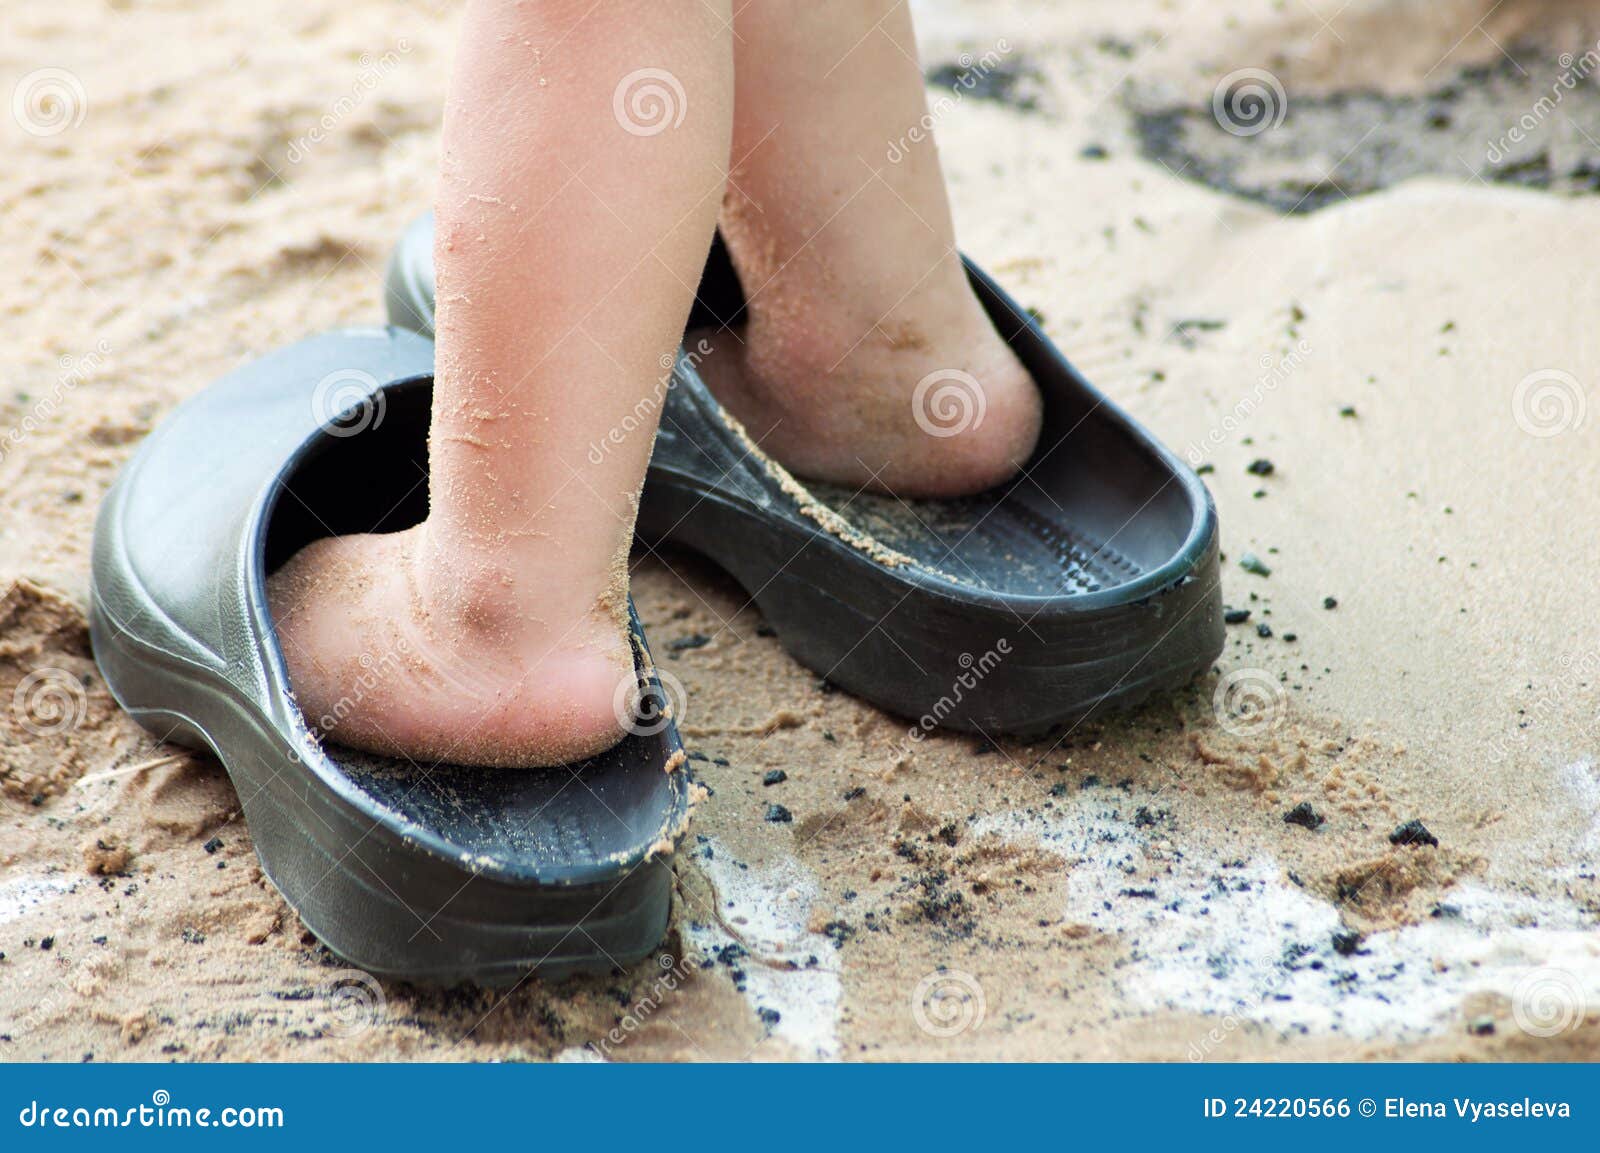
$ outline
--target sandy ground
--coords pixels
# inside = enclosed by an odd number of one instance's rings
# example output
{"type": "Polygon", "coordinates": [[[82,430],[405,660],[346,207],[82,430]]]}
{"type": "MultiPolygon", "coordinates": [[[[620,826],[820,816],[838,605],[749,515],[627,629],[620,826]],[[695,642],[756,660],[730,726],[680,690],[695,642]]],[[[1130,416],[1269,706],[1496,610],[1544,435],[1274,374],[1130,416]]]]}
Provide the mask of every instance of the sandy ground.
{"type": "Polygon", "coordinates": [[[112,705],[90,659],[82,611],[92,513],[122,460],[169,407],[246,357],[314,330],[380,316],[379,272],[390,239],[428,199],[455,11],[394,2],[64,0],[0,13],[0,79],[68,101],[1,115],[0,230],[9,274],[0,291],[0,846],[0,1059],[1165,1059],[1600,1058],[1600,623],[1591,592],[1600,561],[1595,263],[1600,125],[1584,58],[1600,33],[1581,5],[1482,0],[1205,4],[928,1],[919,5],[940,143],[964,244],[1030,306],[1092,378],[1210,472],[1225,530],[1227,602],[1249,610],[1215,671],[1181,694],[1032,745],[943,736],[896,760],[904,725],[826,686],[785,656],[739,588],[684,553],[639,559],[634,591],[657,650],[697,632],[711,639],[664,664],[689,690],[683,728],[712,797],[679,859],[679,911],[662,953],[627,973],[500,993],[422,991],[350,973],[316,944],[262,877],[225,774],[199,755],[121,777],[96,777],[164,754],[112,705]],[[1270,101],[1260,133],[1225,133],[1211,109],[1219,81],[1245,68],[1270,101]],[[1415,819],[1438,844],[1394,845],[1390,833],[1415,819]],[[982,66],[987,82],[954,98],[949,76],[982,66]],[[1247,551],[1268,562],[1270,578],[1238,566],[1247,551]],[[761,819],[772,801],[794,813],[789,825],[761,819]],[[1288,823],[1303,802],[1323,820],[1288,823]]]}

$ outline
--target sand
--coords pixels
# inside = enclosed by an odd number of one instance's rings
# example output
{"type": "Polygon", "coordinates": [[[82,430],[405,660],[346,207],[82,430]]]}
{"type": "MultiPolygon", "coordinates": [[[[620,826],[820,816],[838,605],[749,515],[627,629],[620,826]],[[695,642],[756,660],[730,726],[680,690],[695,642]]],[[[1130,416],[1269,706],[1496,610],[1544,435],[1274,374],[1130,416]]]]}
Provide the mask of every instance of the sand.
{"type": "Polygon", "coordinates": [[[830,688],[786,656],[744,593],[706,562],[679,552],[635,556],[634,594],[663,666],[688,692],[680,719],[708,797],[679,859],[679,911],[661,953],[624,974],[500,993],[420,990],[351,972],[318,946],[262,877],[228,780],[213,760],[155,745],[115,708],[91,664],[82,614],[92,513],[120,463],[171,406],[244,358],[319,328],[378,319],[385,248],[429,196],[454,15],[378,3],[66,3],[5,14],[0,76],[56,85],[70,100],[62,123],[1,117],[0,230],[11,274],[0,288],[8,344],[0,360],[0,690],[0,1059],[1523,1059],[1600,1058],[1600,693],[1600,620],[1590,594],[1600,554],[1594,279],[1584,240],[1600,231],[1593,80],[1580,79],[1559,105],[1538,105],[1600,37],[1580,4],[1514,2],[1240,4],[923,2],[924,61],[936,78],[995,53],[986,83],[940,103],[935,125],[964,245],[1031,308],[1087,374],[1209,473],[1224,528],[1226,601],[1253,614],[1192,689],[1031,745],[943,735],[906,748],[906,724],[830,688]],[[1220,77],[1259,68],[1281,85],[1290,115],[1248,139],[1219,130],[1210,108],[1220,77]],[[1414,819],[1439,843],[1390,843],[1414,819]],[[1247,551],[1267,562],[1270,578],[1238,566],[1247,551]]]}

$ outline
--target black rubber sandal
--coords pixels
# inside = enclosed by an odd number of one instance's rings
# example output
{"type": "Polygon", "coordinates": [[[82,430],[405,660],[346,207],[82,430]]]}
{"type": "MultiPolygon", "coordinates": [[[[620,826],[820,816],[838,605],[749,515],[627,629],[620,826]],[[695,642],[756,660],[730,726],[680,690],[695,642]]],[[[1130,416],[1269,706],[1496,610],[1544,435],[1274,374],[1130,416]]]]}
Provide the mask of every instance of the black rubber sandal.
{"type": "MultiPolygon", "coordinates": [[[[796,659],[857,696],[914,721],[913,731],[942,727],[1028,736],[1186,684],[1215,660],[1224,645],[1216,509],[1195,471],[1084,380],[1020,306],[969,260],[968,274],[991,319],[1043,390],[1046,412],[1040,445],[1023,476],[984,494],[953,501],[909,501],[797,482],[761,452],[708,392],[688,354],[680,352],[644,491],[637,532],[648,541],[670,540],[705,554],[739,580],[796,659]]],[[[433,220],[428,214],[407,229],[390,261],[385,293],[391,322],[430,336],[434,317],[433,220]]],[[[745,304],[735,271],[719,238],[700,284],[690,328],[739,326],[745,304]]]]}
{"type": "Polygon", "coordinates": [[[326,535],[398,530],[424,517],[433,346],[410,332],[373,328],[320,335],[245,366],[186,402],[155,431],[128,464],[100,510],[93,549],[91,628],[96,659],[117,700],[155,736],[217,753],[232,779],[265,871],[310,929],[336,953],[370,972],[427,982],[505,984],[535,969],[543,976],[624,965],[653,951],[666,930],[670,909],[673,845],[687,822],[690,789],[680,742],[634,617],[636,672],[630,736],[605,755],[562,767],[524,770],[413,764],[318,742],[293,700],[265,595],[266,576],[308,542],[326,535]]]}

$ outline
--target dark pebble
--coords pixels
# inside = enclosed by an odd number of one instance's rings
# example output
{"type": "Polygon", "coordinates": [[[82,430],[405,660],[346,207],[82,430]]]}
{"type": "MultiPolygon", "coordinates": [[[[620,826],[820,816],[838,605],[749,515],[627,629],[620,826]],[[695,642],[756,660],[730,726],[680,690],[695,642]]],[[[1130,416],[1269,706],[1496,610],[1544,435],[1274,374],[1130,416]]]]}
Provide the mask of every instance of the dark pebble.
{"type": "Polygon", "coordinates": [[[1269,624],[1263,622],[1258,624],[1256,630],[1258,636],[1265,639],[1273,637],[1273,630],[1269,624]]]}
{"type": "Polygon", "coordinates": [[[1388,837],[1391,844],[1412,847],[1424,845],[1438,848],[1440,841],[1426,827],[1420,820],[1413,819],[1396,828],[1388,837]]]}
{"type": "Polygon", "coordinates": [[[1323,606],[1325,610],[1332,611],[1338,608],[1339,604],[1338,599],[1332,596],[1326,596],[1323,601],[1323,606]]]}
{"type": "Polygon", "coordinates": [[[1246,471],[1250,474],[1263,477],[1272,475],[1275,471],[1275,465],[1271,460],[1264,458],[1258,458],[1248,465],[1246,471]]]}
{"type": "Polygon", "coordinates": [[[780,769],[767,771],[764,775],[762,781],[763,786],[773,786],[782,783],[787,780],[787,775],[785,771],[780,769]]]}
{"type": "Polygon", "coordinates": [[[1315,830],[1325,823],[1325,818],[1308,802],[1302,801],[1283,815],[1283,821],[1289,824],[1298,825],[1310,830],[1315,830]]]}
{"type": "Polygon", "coordinates": [[[766,809],[765,820],[770,823],[790,823],[793,819],[791,812],[784,805],[774,804],[769,804],[766,809]]]}
{"type": "Polygon", "coordinates": [[[1249,573],[1263,577],[1270,577],[1272,569],[1254,553],[1247,553],[1240,559],[1240,567],[1249,573]]]}
{"type": "Polygon", "coordinates": [[[843,799],[848,802],[858,799],[865,796],[867,791],[865,787],[861,786],[856,786],[847,790],[843,795],[843,799]]]}
{"type": "Polygon", "coordinates": [[[213,837],[205,843],[203,847],[205,852],[209,854],[213,854],[223,847],[223,843],[220,837],[213,837]]]}
{"type": "Polygon", "coordinates": [[[711,639],[708,635],[698,632],[670,640],[667,645],[668,651],[680,651],[696,649],[703,647],[709,643],[711,639]]]}
{"type": "Polygon", "coordinates": [[[1363,938],[1361,933],[1350,931],[1336,932],[1332,935],[1332,945],[1336,953],[1345,957],[1353,956],[1359,953],[1363,938]]]}
{"type": "Polygon", "coordinates": [[[781,1014],[776,1010],[769,1007],[761,1007],[758,1011],[758,1015],[763,1024],[770,1028],[776,1026],[781,1019],[781,1014]]]}
{"type": "Polygon", "coordinates": [[[1235,625],[1242,624],[1248,621],[1252,615],[1251,610],[1225,607],[1224,620],[1226,625],[1235,625]]]}
{"type": "Polygon", "coordinates": [[[39,940],[39,948],[43,951],[49,951],[53,948],[55,941],[54,936],[46,936],[39,940]]]}
{"type": "Polygon", "coordinates": [[[1104,146],[1097,144],[1091,144],[1080,150],[1079,156],[1086,160],[1098,161],[1107,159],[1109,153],[1104,146]]]}

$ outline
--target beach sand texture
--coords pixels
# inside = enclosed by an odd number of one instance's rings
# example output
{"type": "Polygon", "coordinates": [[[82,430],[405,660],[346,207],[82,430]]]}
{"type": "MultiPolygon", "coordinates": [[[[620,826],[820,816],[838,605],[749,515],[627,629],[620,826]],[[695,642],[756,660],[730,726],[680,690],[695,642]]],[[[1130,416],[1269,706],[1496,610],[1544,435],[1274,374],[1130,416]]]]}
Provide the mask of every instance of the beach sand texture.
{"type": "Polygon", "coordinates": [[[1475,0],[1205,4],[939,0],[918,4],[934,125],[964,246],[1020,298],[1095,383],[1208,472],[1223,524],[1225,601],[1243,611],[1216,669],[1185,691],[1031,744],[944,734],[906,746],[907,723],[850,698],[787,657],[745,593],[708,563],[680,551],[636,556],[634,595],[663,667],[687,689],[680,724],[710,796],[678,857],[680,901],[662,953],[622,974],[498,992],[420,990],[355,974],[317,945],[264,878],[218,763],[156,744],[117,710],[92,664],[83,614],[93,513],[123,460],[172,406],[245,359],[318,329],[381,319],[381,270],[390,242],[430,197],[456,4],[64,0],[0,13],[1,116],[0,319],[0,1060],[495,1059],[1600,1059],[1600,617],[1593,600],[1600,555],[1600,283],[1593,268],[1600,185],[1599,17],[1577,3],[1475,0]],[[1264,121],[1213,104],[1243,84],[1267,101],[1264,121]],[[1391,842],[1413,820],[1438,844],[1391,842]]]}

